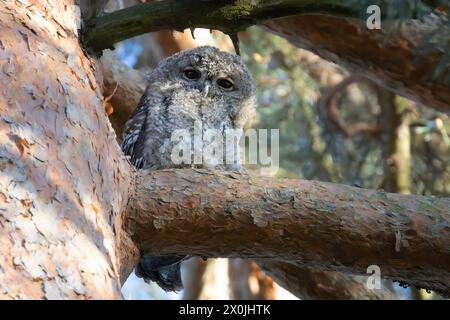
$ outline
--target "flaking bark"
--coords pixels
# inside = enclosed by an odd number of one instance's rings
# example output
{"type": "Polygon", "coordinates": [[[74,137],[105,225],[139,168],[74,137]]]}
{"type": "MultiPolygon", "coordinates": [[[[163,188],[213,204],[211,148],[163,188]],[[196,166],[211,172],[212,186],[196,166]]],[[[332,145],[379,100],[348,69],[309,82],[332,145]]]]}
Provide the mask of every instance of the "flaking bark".
{"type": "Polygon", "coordinates": [[[36,1],[29,6],[21,2],[4,0],[0,6],[0,248],[0,299],[121,299],[119,275],[120,265],[134,259],[133,245],[122,231],[122,209],[126,203],[132,176],[131,167],[121,152],[105,113],[101,88],[97,80],[96,64],[84,54],[78,40],[79,11],[72,1],[36,1]]]}

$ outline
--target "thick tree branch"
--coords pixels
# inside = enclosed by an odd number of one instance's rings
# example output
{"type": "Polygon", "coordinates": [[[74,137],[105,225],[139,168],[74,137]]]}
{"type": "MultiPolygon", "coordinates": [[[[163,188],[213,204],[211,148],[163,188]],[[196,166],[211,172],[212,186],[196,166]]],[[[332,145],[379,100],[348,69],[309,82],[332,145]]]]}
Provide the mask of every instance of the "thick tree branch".
{"type": "Polygon", "coordinates": [[[364,12],[365,7],[361,6],[349,5],[347,0],[328,0],[324,1],[308,0],[297,1],[291,0],[240,1],[228,0],[203,1],[191,0],[167,0],[163,1],[145,3],[124,9],[90,20],[85,28],[84,37],[86,45],[96,51],[112,47],[113,44],[122,40],[148,32],[171,29],[182,30],[189,28],[207,28],[220,30],[226,33],[236,33],[266,20],[307,13],[324,13],[338,16],[342,15],[350,17],[355,17],[364,12]]]}
{"type": "Polygon", "coordinates": [[[238,257],[279,259],[319,269],[340,271],[348,273],[365,274],[368,266],[379,265],[383,277],[399,280],[450,295],[450,217],[449,213],[450,199],[429,197],[400,195],[333,184],[299,180],[281,180],[270,178],[243,176],[236,173],[227,173],[190,169],[149,172],[143,171],[137,173],[135,194],[130,198],[125,224],[125,228],[141,252],[148,254],[190,254],[209,257],[238,257]]]}

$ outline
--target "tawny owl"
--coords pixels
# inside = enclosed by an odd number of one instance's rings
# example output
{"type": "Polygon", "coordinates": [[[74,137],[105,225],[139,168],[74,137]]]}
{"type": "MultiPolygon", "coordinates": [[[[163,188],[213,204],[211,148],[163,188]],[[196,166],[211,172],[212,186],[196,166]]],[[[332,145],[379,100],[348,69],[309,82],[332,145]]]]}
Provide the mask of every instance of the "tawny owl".
{"type": "MultiPolygon", "coordinates": [[[[250,73],[237,55],[221,51],[215,47],[204,46],[178,53],[162,61],[150,74],[146,90],[133,114],[126,123],[122,146],[124,152],[131,157],[131,161],[136,167],[155,170],[167,168],[194,167],[212,167],[201,164],[183,163],[174,163],[172,151],[176,143],[172,136],[175,131],[181,129],[194,134],[194,125],[200,123],[202,132],[213,129],[225,135],[226,129],[242,129],[245,124],[253,115],[255,104],[255,88],[250,73]]],[[[174,256],[147,256],[143,251],[135,273],[147,281],[154,281],[167,291],[176,291],[182,289],[180,270],[180,261],[186,257],[174,256]]],[[[218,163],[212,168],[229,169],[237,169],[236,163],[230,165],[218,163]]],[[[190,159],[194,160],[194,148],[190,159]]],[[[209,142],[203,141],[203,147],[209,142]]],[[[223,151],[224,163],[226,152],[223,151]]]]}

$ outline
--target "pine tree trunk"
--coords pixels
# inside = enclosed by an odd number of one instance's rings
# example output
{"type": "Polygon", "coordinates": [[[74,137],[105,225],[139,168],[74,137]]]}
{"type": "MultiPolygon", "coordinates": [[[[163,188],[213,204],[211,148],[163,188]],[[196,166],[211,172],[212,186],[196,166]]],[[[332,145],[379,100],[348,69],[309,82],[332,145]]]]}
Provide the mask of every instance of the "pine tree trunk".
{"type": "MultiPolygon", "coordinates": [[[[0,299],[30,298],[61,299],[65,298],[88,299],[121,298],[119,270],[123,258],[118,248],[121,242],[121,220],[120,212],[127,198],[131,172],[128,164],[123,158],[104,110],[101,88],[95,72],[98,68],[85,54],[79,45],[77,34],[80,20],[78,7],[71,1],[36,1],[30,6],[14,1],[3,0],[0,5],[0,217],[0,299]]],[[[131,250],[127,253],[131,256],[135,253],[131,250]]]]}

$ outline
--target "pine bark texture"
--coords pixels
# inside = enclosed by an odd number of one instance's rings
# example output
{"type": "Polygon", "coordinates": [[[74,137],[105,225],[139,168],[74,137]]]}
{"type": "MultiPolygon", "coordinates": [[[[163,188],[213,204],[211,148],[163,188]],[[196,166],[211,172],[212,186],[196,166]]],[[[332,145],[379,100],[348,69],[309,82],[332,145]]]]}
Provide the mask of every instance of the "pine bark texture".
{"type": "Polygon", "coordinates": [[[450,231],[450,199],[396,194],[313,181],[275,179],[271,178],[244,176],[230,172],[220,172],[190,169],[152,171],[139,171],[136,180],[136,189],[129,202],[128,217],[125,228],[142,252],[149,254],[190,254],[209,257],[231,257],[268,258],[295,262],[320,269],[334,270],[357,274],[365,274],[369,266],[375,264],[381,268],[382,276],[403,281],[425,288],[448,293],[450,284],[450,231]]]}
{"type": "Polygon", "coordinates": [[[0,299],[38,298],[43,299],[88,299],[121,298],[119,274],[122,256],[133,255],[133,250],[121,251],[127,239],[122,237],[120,212],[127,200],[132,171],[128,163],[123,157],[105,113],[101,86],[97,80],[95,63],[85,55],[79,44],[77,33],[79,25],[79,9],[70,1],[35,1],[30,5],[4,0],[0,5],[0,250],[0,299]]]}

